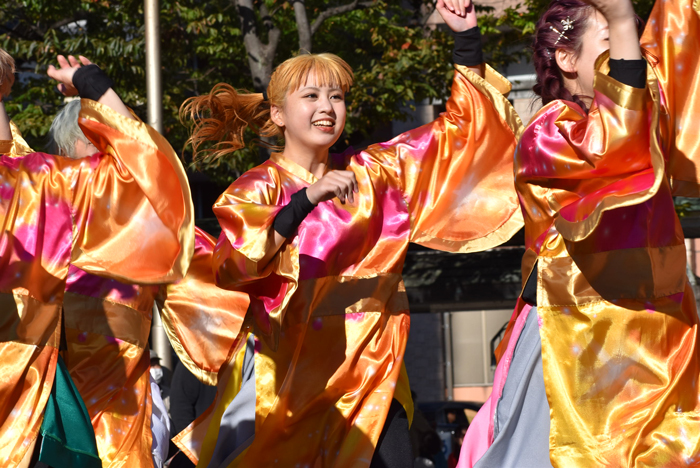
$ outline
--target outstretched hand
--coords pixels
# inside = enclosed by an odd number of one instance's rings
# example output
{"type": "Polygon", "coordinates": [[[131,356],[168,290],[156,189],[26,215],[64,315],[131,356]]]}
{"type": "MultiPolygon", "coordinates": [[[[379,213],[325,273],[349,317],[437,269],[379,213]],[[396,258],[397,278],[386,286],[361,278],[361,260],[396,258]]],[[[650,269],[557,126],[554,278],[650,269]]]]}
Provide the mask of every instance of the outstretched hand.
{"type": "Polygon", "coordinates": [[[64,96],[75,96],[79,94],[73,83],[73,77],[78,68],[79,68],[83,65],[89,65],[93,63],[83,56],[79,56],[79,60],[70,54],[67,60],[63,55],[58,55],[57,59],[59,68],[54,67],[54,65],[49,65],[47,75],[59,82],[57,88],[64,96]]]}
{"type": "Polygon", "coordinates": [[[475,9],[471,0],[437,0],[436,4],[436,8],[449,28],[455,32],[461,32],[477,26],[477,21],[475,9]]]}

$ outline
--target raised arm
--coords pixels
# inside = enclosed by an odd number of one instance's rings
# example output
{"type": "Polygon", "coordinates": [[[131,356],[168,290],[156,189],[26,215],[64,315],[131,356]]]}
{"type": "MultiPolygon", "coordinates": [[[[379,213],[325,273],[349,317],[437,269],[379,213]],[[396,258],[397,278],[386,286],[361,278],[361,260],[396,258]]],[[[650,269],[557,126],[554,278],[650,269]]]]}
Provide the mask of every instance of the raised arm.
{"type": "Polygon", "coordinates": [[[79,55],[79,60],[72,56],[65,57],[60,54],[57,58],[58,68],[53,65],[48,67],[48,75],[59,82],[58,87],[59,91],[66,96],[75,96],[96,101],[112,109],[128,119],[137,120],[112,88],[113,84],[112,80],[87,58],[79,55]]]}
{"type": "MultiPolygon", "coordinates": [[[[466,34],[456,33],[454,54],[455,72],[450,97],[446,105],[446,111],[431,123],[405,133],[388,142],[369,147],[360,157],[376,161],[387,173],[402,192],[408,205],[411,222],[411,242],[437,249],[458,252],[478,251],[496,246],[506,241],[522,227],[522,219],[513,182],[513,154],[522,129],[522,123],[505,95],[510,91],[510,83],[482,61],[479,29],[475,26],[466,30],[466,34]]],[[[468,27],[473,9],[461,18],[454,12],[451,17],[443,11],[457,31],[456,23],[468,27]]],[[[442,1],[438,7],[445,8],[442,1]]]]}
{"type": "Polygon", "coordinates": [[[50,67],[48,75],[59,81],[59,90],[67,94],[79,92],[82,98],[79,124],[84,134],[101,153],[68,167],[65,175],[71,179],[74,232],[71,261],[76,266],[88,272],[129,282],[148,283],[168,283],[182,278],[188,268],[194,248],[193,210],[189,188],[184,169],[172,148],[160,134],[133,116],[111,88],[111,79],[83,57],[82,64],[72,57],[58,57],[59,68],[50,67]]]}
{"type": "Polygon", "coordinates": [[[698,117],[700,113],[700,103],[697,98],[700,93],[700,3],[692,0],[668,0],[656,2],[641,40],[642,47],[650,53],[649,62],[658,80],[658,86],[662,94],[662,104],[666,111],[661,118],[662,138],[667,161],[667,171],[674,195],[692,197],[700,197],[700,133],[698,129],[698,117]]]}

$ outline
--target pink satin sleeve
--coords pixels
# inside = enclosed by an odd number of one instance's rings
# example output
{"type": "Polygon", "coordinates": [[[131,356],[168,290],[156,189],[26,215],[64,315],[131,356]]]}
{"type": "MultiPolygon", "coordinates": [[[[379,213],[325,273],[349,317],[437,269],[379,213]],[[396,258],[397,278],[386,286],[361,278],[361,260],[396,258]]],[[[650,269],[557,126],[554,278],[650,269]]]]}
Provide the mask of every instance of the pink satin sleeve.
{"type": "Polygon", "coordinates": [[[575,104],[563,101],[555,101],[541,110],[528,127],[519,144],[516,159],[516,184],[520,189],[523,208],[532,220],[542,219],[542,209],[558,215],[555,221],[557,230],[567,239],[577,241],[584,239],[596,228],[604,212],[616,208],[638,204],[649,199],[657,192],[664,175],[663,155],[659,146],[654,124],[658,118],[657,92],[653,80],[645,90],[622,85],[599,70],[595,79],[595,97],[588,115],[575,104]],[[528,184],[543,190],[525,189],[528,184]]]}

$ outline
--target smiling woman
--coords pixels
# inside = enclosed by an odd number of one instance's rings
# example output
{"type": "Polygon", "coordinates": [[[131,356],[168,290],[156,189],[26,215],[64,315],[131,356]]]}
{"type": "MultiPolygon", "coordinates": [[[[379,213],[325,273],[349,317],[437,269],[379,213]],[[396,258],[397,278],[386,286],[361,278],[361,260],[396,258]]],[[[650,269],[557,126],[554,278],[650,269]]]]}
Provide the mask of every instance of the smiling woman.
{"type": "Polygon", "coordinates": [[[246,319],[255,332],[254,381],[246,382],[224,413],[231,416],[247,402],[255,411],[255,436],[244,444],[227,441],[232,428],[220,429],[207,451],[202,450],[198,463],[209,466],[412,467],[408,422],[412,416],[412,402],[403,360],[410,320],[401,271],[409,242],[452,252],[469,252],[491,248],[509,239],[523,225],[512,181],[513,154],[521,124],[501,90],[509,91],[509,83],[482,62],[474,9],[465,1],[438,2],[438,9],[455,33],[455,77],[446,112],[431,123],[356,153],[330,156],[329,151],[344,129],[346,111],[344,97],[352,83],[352,69],[341,59],[333,54],[301,55],[282,63],[272,75],[266,98],[261,94],[239,93],[227,85],[218,85],[209,95],[189,100],[182,112],[196,122],[191,141],[198,156],[223,157],[244,144],[243,131],[247,126],[261,136],[283,135],[285,147],[261,165],[245,173],[225,191],[213,208],[223,230],[214,252],[214,268],[218,286],[249,293],[251,302],[246,319]],[[203,142],[214,142],[212,149],[198,151],[203,142]]]}

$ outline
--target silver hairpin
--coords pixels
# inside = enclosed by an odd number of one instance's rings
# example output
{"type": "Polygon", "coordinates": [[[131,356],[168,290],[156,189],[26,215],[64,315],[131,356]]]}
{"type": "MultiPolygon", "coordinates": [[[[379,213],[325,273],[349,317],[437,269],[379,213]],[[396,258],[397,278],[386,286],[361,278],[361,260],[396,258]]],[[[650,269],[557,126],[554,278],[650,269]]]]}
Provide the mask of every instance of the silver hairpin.
{"type": "Polygon", "coordinates": [[[562,38],[569,40],[569,38],[565,35],[567,31],[574,30],[573,21],[568,17],[561,21],[563,29],[561,32],[552,26],[549,28],[560,35],[554,43],[555,47],[562,38]]]}

